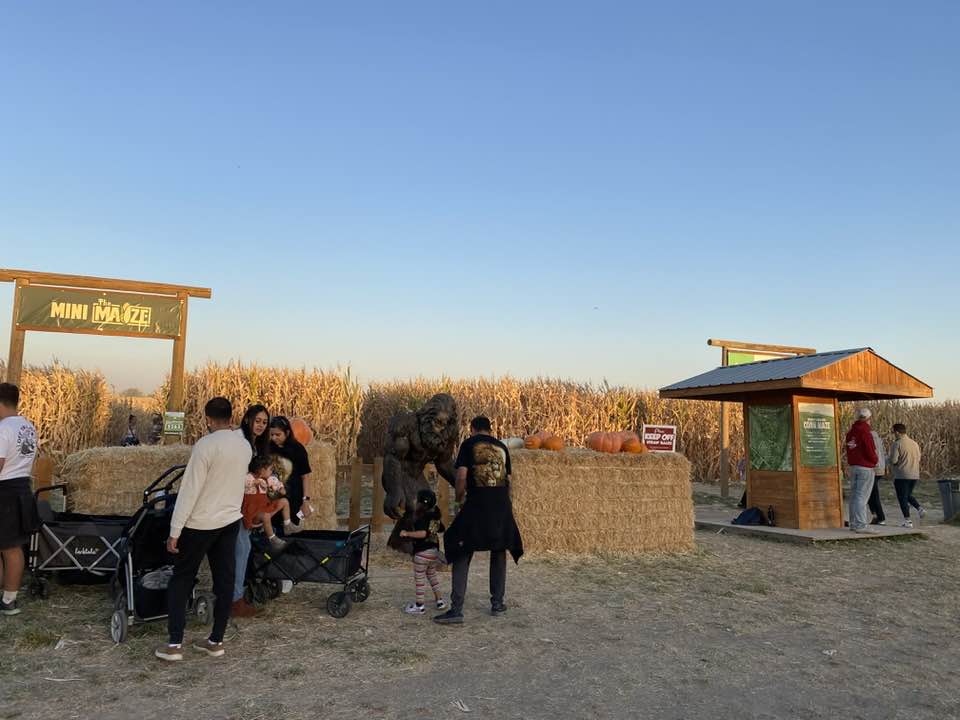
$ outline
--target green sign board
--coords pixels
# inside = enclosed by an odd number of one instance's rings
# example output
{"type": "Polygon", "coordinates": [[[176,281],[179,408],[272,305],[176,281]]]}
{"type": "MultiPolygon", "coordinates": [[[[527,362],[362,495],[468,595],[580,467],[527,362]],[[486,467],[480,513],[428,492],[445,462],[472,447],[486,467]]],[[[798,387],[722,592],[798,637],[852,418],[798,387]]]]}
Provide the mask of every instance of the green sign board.
{"type": "Polygon", "coordinates": [[[25,330],[60,331],[152,337],[177,338],[180,332],[181,302],[178,298],[111,291],[107,292],[28,285],[20,288],[17,328],[25,330]]]}
{"type": "Polygon", "coordinates": [[[163,435],[183,435],[185,427],[185,412],[165,411],[163,421],[163,435]]]}
{"type": "Polygon", "coordinates": [[[775,355],[760,353],[737,351],[728,351],[727,356],[727,366],[733,366],[768,360],[782,359],[785,355],[775,355]]]}
{"type": "Polygon", "coordinates": [[[749,434],[749,450],[750,466],[752,470],[779,471],[789,471],[793,470],[792,421],[792,405],[750,405],[748,412],[749,434]]]}
{"type": "Polygon", "coordinates": [[[799,414],[799,422],[800,462],[802,466],[814,468],[831,468],[837,466],[836,427],[833,403],[814,403],[800,402],[798,406],[799,414]]]}

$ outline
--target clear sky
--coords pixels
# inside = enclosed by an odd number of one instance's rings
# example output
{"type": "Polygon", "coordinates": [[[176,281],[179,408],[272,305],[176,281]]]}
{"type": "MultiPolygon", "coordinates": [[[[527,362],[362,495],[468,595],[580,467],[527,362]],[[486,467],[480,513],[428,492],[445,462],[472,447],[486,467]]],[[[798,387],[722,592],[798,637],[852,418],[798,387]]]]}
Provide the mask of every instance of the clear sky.
{"type": "MultiPolygon", "coordinates": [[[[937,396],[960,398],[957,276],[960,262],[960,2],[581,2],[550,2],[6,3],[0,19],[0,266],[211,286],[215,297],[191,303],[187,365],[231,358],[296,366],[350,365],[362,379],[431,375],[543,375],[657,387],[718,365],[720,351],[704,346],[709,336],[835,349],[867,345],[936,387],[937,396]]],[[[102,369],[115,385],[152,388],[170,367],[169,342],[35,334],[27,337],[27,360],[102,369]]],[[[0,339],[8,338],[12,285],[0,285],[0,339]]]]}

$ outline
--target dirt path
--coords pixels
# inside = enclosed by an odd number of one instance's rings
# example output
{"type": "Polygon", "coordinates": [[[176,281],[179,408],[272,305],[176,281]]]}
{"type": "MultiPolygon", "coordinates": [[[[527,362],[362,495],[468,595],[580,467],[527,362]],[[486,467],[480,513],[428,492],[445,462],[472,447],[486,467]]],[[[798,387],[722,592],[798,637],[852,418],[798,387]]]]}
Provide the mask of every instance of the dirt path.
{"type": "Polygon", "coordinates": [[[331,620],[320,607],[330,586],[301,586],[271,605],[265,617],[230,628],[228,658],[217,662],[194,656],[172,667],[150,657],[151,648],[164,637],[161,624],[134,628],[129,642],[114,647],[105,630],[110,607],[103,588],[55,588],[51,600],[30,604],[19,618],[0,618],[0,718],[284,718],[450,718],[468,715],[451,703],[460,701],[480,718],[907,718],[957,718],[960,689],[960,652],[957,641],[960,527],[934,526],[928,541],[881,541],[814,548],[698,532],[699,551],[691,556],[635,559],[531,560],[509,570],[507,617],[493,618],[486,614],[484,561],[473,569],[465,626],[446,629],[399,613],[412,591],[410,571],[392,556],[378,556],[372,572],[373,596],[344,620],[331,620]]]}

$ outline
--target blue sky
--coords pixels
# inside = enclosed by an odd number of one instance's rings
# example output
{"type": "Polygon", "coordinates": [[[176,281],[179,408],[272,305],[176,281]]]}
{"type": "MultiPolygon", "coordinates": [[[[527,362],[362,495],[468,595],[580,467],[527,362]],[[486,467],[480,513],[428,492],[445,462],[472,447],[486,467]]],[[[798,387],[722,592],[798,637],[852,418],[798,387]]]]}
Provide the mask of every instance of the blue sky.
{"type": "MultiPolygon", "coordinates": [[[[187,365],[230,358],[296,366],[350,365],[362,379],[429,375],[546,375],[657,387],[712,367],[720,354],[704,345],[709,336],[837,349],[867,345],[935,386],[938,397],[960,398],[957,272],[960,265],[960,5],[954,2],[800,2],[566,3],[517,3],[22,3],[5,5],[0,33],[0,266],[211,286],[215,298],[191,303],[187,365]]],[[[101,368],[116,385],[153,387],[170,367],[167,342],[30,334],[26,361],[101,368]]],[[[0,288],[0,337],[8,337],[12,286],[0,288]]]]}

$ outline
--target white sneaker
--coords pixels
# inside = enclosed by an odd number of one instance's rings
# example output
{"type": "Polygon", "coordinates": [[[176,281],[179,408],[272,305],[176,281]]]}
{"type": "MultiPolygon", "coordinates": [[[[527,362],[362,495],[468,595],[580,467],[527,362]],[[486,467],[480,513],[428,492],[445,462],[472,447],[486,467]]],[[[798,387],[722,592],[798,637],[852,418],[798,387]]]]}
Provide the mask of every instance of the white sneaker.
{"type": "Polygon", "coordinates": [[[905,520],[901,525],[902,528],[913,528],[914,526],[913,522],[909,520],[905,520]]]}
{"type": "Polygon", "coordinates": [[[441,599],[437,600],[436,603],[436,609],[439,610],[444,610],[447,608],[447,604],[445,600],[441,598],[441,599]]]}
{"type": "Polygon", "coordinates": [[[421,615],[425,614],[425,607],[422,605],[418,605],[415,603],[409,603],[404,609],[404,613],[412,615],[421,615]]]}

